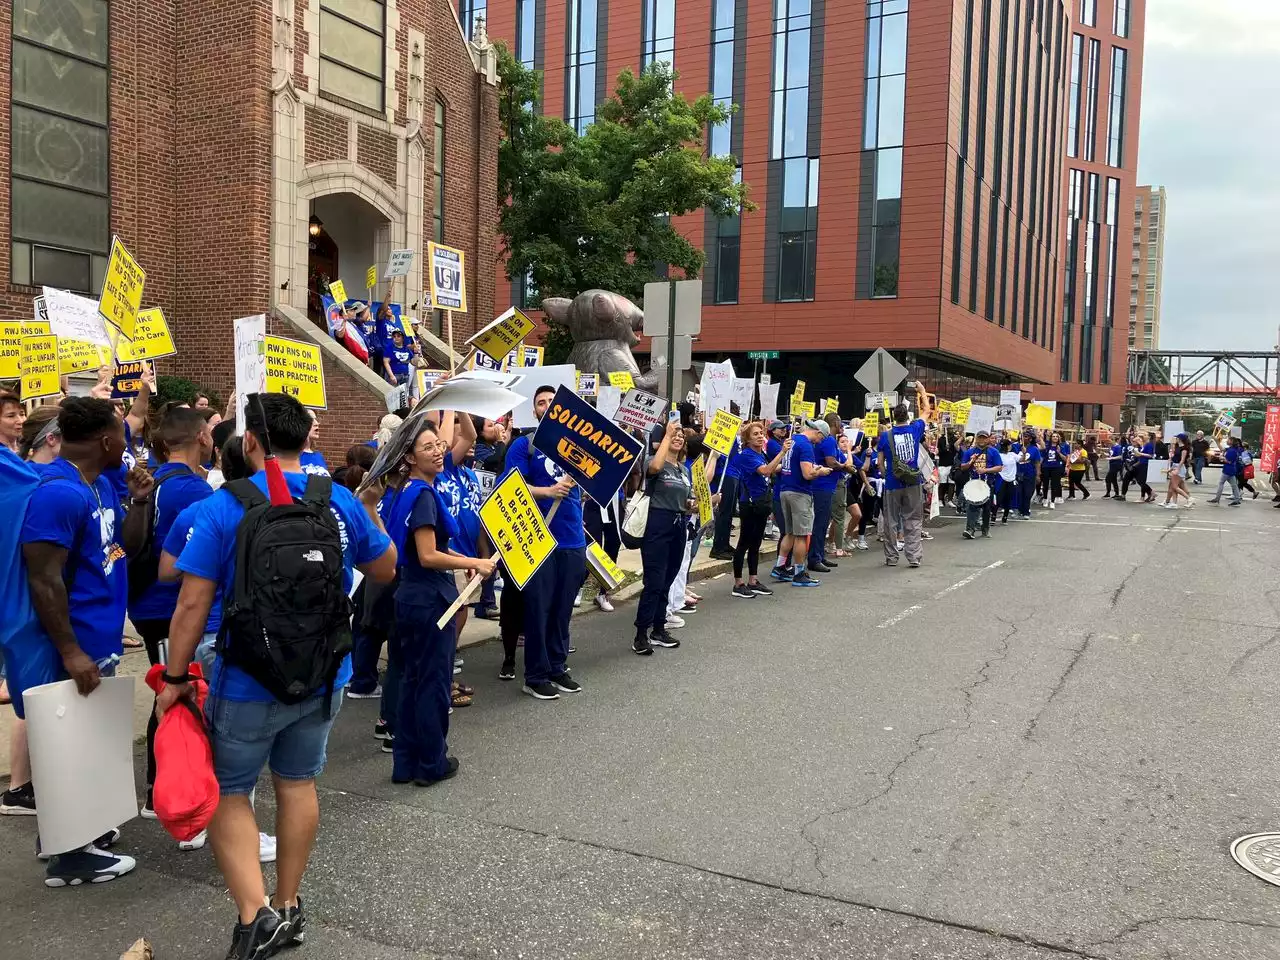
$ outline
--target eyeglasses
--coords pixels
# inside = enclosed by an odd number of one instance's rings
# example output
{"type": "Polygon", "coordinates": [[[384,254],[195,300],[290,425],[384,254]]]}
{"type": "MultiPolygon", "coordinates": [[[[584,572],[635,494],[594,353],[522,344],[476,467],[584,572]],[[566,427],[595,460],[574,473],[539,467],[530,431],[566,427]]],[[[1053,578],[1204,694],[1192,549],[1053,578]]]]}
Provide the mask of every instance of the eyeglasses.
{"type": "Polygon", "coordinates": [[[432,441],[425,441],[419,444],[415,448],[417,452],[428,453],[442,451],[447,449],[447,445],[442,441],[438,440],[432,441]]]}

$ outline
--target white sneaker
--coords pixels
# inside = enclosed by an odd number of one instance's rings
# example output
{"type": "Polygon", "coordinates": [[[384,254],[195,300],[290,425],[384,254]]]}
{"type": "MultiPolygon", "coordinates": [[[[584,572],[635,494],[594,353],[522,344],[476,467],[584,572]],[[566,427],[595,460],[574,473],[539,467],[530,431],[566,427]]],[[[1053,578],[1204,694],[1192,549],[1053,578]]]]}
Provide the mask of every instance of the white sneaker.
{"type": "Polygon", "coordinates": [[[577,608],[581,606],[583,601],[583,593],[581,588],[577,593],[573,602],[573,607],[577,608]]]}
{"type": "Polygon", "coordinates": [[[1053,510],[1057,508],[1054,501],[1050,500],[1047,504],[1048,509],[1053,510]]]}
{"type": "Polygon", "coordinates": [[[381,698],[383,691],[383,687],[379,684],[371,691],[367,693],[357,693],[353,692],[348,688],[345,694],[346,698],[358,700],[363,699],[374,699],[381,698]]]}
{"type": "Polygon", "coordinates": [[[1177,503],[1170,501],[1162,505],[1164,509],[1178,509],[1177,503]]]}
{"type": "Polygon", "coordinates": [[[202,849],[207,844],[207,830],[202,830],[195,836],[188,841],[178,841],[178,848],[182,851],[193,851],[202,849]]]}
{"type": "Polygon", "coordinates": [[[686,622],[680,615],[672,614],[666,618],[665,626],[669,629],[674,629],[686,627],[686,622]]]}
{"type": "Polygon", "coordinates": [[[865,537],[859,537],[854,547],[859,550],[864,550],[864,551],[869,549],[865,537]]]}
{"type": "Polygon", "coordinates": [[[596,606],[603,612],[614,612],[614,607],[606,594],[596,594],[595,601],[596,606]]]}
{"type": "Polygon", "coordinates": [[[277,854],[277,841],[275,837],[260,831],[259,836],[259,858],[261,863],[270,863],[275,862],[277,854]]]}

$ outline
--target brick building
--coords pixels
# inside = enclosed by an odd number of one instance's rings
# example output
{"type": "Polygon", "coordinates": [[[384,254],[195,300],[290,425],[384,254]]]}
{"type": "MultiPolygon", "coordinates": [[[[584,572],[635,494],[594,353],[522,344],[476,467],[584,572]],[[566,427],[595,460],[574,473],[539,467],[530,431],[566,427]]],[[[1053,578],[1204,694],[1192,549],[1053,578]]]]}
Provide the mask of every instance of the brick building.
{"type": "Polygon", "coordinates": [[[365,270],[396,247],[416,250],[415,270],[390,295],[439,332],[439,321],[423,308],[422,252],[435,238],[467,251],[470,313],[456,324],[459,339],[492,314],[496,178],[497,102],[492,47],[464,38],[450,0],[263,0],[253,3],[219,3],[212,0],[139,0],[131,5],[95,0],[25,0],[0,5],[0,26],[9,37],[0,71],[7,122],[0,124],[10,191],[0,191],[0,218],[10,241],[0,245],[0,273],[9,278],[0,306],[5,319],[30,317],[32,299],[45,284],[97,295],[112,234],[118,234],[147,272],[144,305],[163,307],[181,352],[159,363],[161,373],[182,374],[225,393],[233,385],[232,319],[270,310],[277,332],[325,342],[329,411],[323,418],[328,453],[369,435],[383,409],[381,384],[347,357],[306,314],[319,276],[342,278],[350,294],[363,298],[365,270]]]}
{"type": "Polygon", "coordinates": [[[1137,187],[1133,206],[1134,218],[1131,270],[1131,285],[1128,345],[1130,349],[1149,350],[1159,349],[1164,247],[1167,212],[1167,192],[1163,186],[1144,186],[1137,187]]]}
{"type": "MultiPolygon", "coordinates": [[[[709,133],[709,150],[737,157],[759,212],[721,221],[702,215],[680,218],[679,229],[705,249],[703,334],[694,349],[700,360],[730,356],[745,367],[748,350],[781,349],[782,361],[769,365],[775,377],[804,379],[823,395],[852,385],[852,373],[876,346],[890,348],[942,395],[992,397],[1001,384],[1029,384],[1029,394],[1092,406],[1118,406],[1123,390],[1123,328],[1109,356],[1091,360],[1092,374],[1081,383],[1062,380],[1067,106],[1070,53],[1082,3],[1110,8],[1117,0],[851,0],[486,0],[473,0],[464,17],[486,5],[490,34],[507,39],[519,60],[544,71],[544,108],[583,128],[623,67],[637,69],[658,58],[674,63],[680,91],[691,97],[704,93],[740,108],[730,123],[709,133]]],[[[1098,174],[1123,179],[1119,210],[1130,211],[1136,151],[1142,0],[1119,0],[1133,29],[1121,40],[1084,26],[1105,50],[1133,48],[1124,77],[1122,162],[1103,173],[1108,147],[1109,76],[1094,85],[1098,174]]],[[[524,291],[499,273],[499,293],[519,302],[524,291]]],[[[859,396],[844,396],[841,409],[861,409],[859,396]]]]}

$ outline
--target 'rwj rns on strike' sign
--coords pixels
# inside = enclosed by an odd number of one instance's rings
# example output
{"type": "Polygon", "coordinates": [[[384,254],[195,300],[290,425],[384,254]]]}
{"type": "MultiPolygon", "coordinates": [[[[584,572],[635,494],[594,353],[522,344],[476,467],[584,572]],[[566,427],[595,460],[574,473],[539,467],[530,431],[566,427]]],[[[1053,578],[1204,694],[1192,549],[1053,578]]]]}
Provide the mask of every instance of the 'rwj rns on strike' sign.
{"type": "Polygon", "coordinates": [[[625,481],[643,447],[643,443],[633,437],[566,387],[561,384],[531,440],[532,445],[568,473],[597,504],[608,504],[625,481]]]}

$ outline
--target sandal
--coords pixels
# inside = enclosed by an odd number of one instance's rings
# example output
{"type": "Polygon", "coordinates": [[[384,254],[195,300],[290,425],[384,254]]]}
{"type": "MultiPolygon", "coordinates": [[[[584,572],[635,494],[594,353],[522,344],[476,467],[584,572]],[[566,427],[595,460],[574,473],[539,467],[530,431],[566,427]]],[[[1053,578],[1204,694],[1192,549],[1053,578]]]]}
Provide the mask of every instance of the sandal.
{"type": "Polygon", "coordinates": [[[472,696],[475,692],[474,688],[466,684],[459,682],[454,682],[452,686],[452,692],[456,694],[459,693],[466,696],[472,696]]]}
{"type": "Polygon", "coordinates": [[[472,705],[472,696],[464,694],[459,691],[454,691],[452,695],[451,702],[452,706],[456,708],[466,707],[472,705]]]}
{"type": "Polygon", "coordinates": [[[126,636],[122,638],[122,644],[125,649],[134,649],[144,647],[142,640],[127,636],[126,636]]]}

